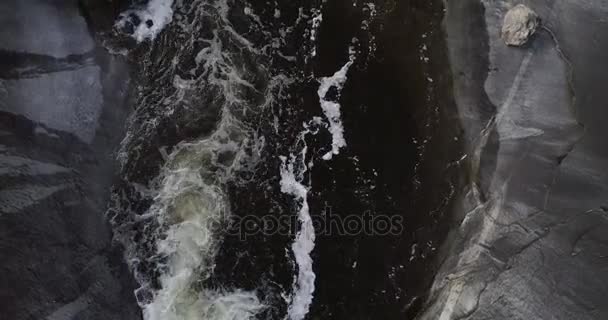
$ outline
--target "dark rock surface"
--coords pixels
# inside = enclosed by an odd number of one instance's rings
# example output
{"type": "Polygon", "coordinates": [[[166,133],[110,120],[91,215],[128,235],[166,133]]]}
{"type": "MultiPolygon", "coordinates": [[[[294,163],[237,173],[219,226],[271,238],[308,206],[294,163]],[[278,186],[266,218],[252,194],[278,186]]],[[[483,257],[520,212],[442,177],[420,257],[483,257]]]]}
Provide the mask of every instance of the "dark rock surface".
{"type": "Polygon", "coordinates": [[[605,34],[608,8],[603,1],[523,1],[543,19],[543,29],[523,48],[507,47],[500,38],[501,22],[507,10],[522,1],[467,1],[447,1],[446,26],[454,79],[454,90],[466,132],[472,176],[468,193],[462,197],[459,224],[444,249],[448,256],[436,278],[425,312],[419,319],[604,319],[608,317],[605,297],[608,293],[608,280],[605,275],[608,268],[608,216],[605,209],[607,190],[605,136],[602,129],[606,116],[604,105],[607,93],[600,85],[608,80],[602,58],[608,48],[608,38],[605,34]]]}
{"type": "Polygon", "coordinates": [[[2,261],[0,273],[0,319],[139,319],[140,311],[133,296],[133,282],[122,257],[122,251],[112,245],[110,229],[104,216],[115,169],[114,152],[124,135],[124,123],[128,113],[129,84],[128,65],[120,59],[109,55],[95,43],[76,1],[8,0],[2,2],[0,18],[0,256],[2,261]]]}

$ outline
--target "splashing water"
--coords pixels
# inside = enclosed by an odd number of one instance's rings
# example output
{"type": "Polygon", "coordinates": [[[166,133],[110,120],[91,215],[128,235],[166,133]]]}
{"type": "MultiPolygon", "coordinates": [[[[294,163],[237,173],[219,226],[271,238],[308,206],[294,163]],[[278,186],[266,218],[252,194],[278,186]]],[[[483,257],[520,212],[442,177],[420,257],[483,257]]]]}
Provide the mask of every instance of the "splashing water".
{"type": "MultiPolygon", "coordinates": [[[[146,320],[211,319],[241,320],[254,318],[272,306],[261,300],[259,294],[264,288],[246,290],[236,287],[210,287],[206,281],[212,278],[225,231],[231,220],[230,201],[227,190],[239,172],[255,170],[266,141],[249,121],[275,101],[282,90],[296,82],[291,76],[280,73],[271,74],[263,56],[269,55],[286,63],[296,63],[296,57],[283,55],[278,49],[285,40],[278,37],[258,48],[235,29],[228,17],[236,4],[227,0],[170,1],[153,0],[145,7],[125,12],[117,23],[125,23],[129,13],[136,13],[141,20],[151,19],[155,28],[148,30],[142,22],[132,36],[139,42],[149,39],[158,51],[152,50],[143,68],[151,82],[148,89],[141,89],[137,111],[130,121],[130,129],[122,144],[120,155],[123,173],[145,164],[149,137],[157,136],[165,117],[170,124],[176,118],[217,109],[218,118],[211,132],[161,151],[163,159],[160,170],[147,187],[127,180],[128,185],[151,203],[145,212],[134,213],[129,205],[117,205],[117,216],[113,220],[117,240],[125,244],[127,259],[141,287],[135,293],[146,320]],[[134,225],[142,226],[139,236],[133,229],[134,225]]],[[[294,276],[286,317],[295,320],[304,319],[309,311],[315,288],[312,253],[315,243],[315,232],[309,210],[307,197],[310,186],[306,186],[304,176],[313,163],[305,164],[308,149],[303,138],[311,132],[306,125],[298,140],[305,144],[302,150],[281,159],[280,174],[280,191],[292,196],[297,207],[300,229],[291,245],[298,270],[294,276]]],[[[331,151],[322,158],[328,160],[345,146],[339,103],[327,96],[331,88],[341,91],[354,58],[351,53],[351,60],[332,76],[319,79],[318,97],[332,137],[331,151]]],[[[315,18],[308,25],[313,43],[321,21],[319,9],[310,9],[315,18]]],[[[260,26],[262,20],[246,5],[242,12],[260,26]]],[[[309,125],[323,126],[321,118],[317,117],[309,125]]],[[[115,191],[115,200],[119,203],[124,195],[115,191]]],[[[288,27],[278,33],[293,32],[294,28],[288,27]]],[[[279,125],[274,124],[275,134],[279,134],[279,125]]]]}
{"type": "Polygon", "coordinates": [[[145,6],[131,9],[121,14],[116,24],[116,27],[123,28],[128,24],[135,24],[133,32],[131,36],[138,42],[141,42],[145,40],[154,40],[159,33],[172,21],[173,12],[172,7],[174,0],[150,0],[145,6]]]}
{"type": "MultiPolygon", "coordinates": [[[[124,166],[140,157],[139,147],[159,126],[159,114],[168,118],[180,108],[198,107],[189,105],[195,96],[210,95],[210,105],[219,105],[219,119],[212,134],[197,140],[181,142],[168,154],[153,187],[146,191],[152,195],[152,204],[146,212],[133,218],[136,222],[145,224],[147,241],[134,242],[128,226],[116,222],[117,238],[126,245],[127,258],[141,287],[136,292],[145,320],[229,319],[233,320],[250,319],[266,307],[253,291],[244,291],[237,288],[206,288],[202,283],[212,275],[225,226],[230,223],[230,207],[225,185],[232,180],[236,172],[254,167],[264,142],[242,119],[246,112],[260,108],[264,101],[272,99],[273,86],[282,83],[270,80],[265,92],[259,92],[261,87],[250,80],[264,67],[259,65],[252,67],[234,63],[243,59],[234,55],[247,55],[255,57],[259,53],[250,42],[235,31],[228,19],[228,0],[217,1],[194,1],[186,5],[179,0],[175,6],[175,23],[171,24],[172,32],[179,37],[190,37],[189,41],[177,42],[178,48],[173,63],[163,63],[158,81],[168,78],[173,87],[170,94],[153,92],[141,98],[142,111],[131,120],[132,129],[123,142],[122,161],[124,166]],[[203,20],[214,26],[208,38],[198,37],[196,31],[203,20]],[[182,56],[194,56],[194,63],[189,72],[181,72],[179,61],[182,56]],[[144,263],[152,266],[152,273],[139,271],[144,263]],[[194,52],[193,42],[203,44],[194,52]],[[238,45],[239,51],[230,50],[233,45],[238,45]],[[162,99],[152,99],[156,94],[162,99]],[[151,113],[148,117],[143,111],[151,113]]],[[[151,1],[146,12],[150,15],[171,13],[170,1],[151,1]],[[151,8],[155,4],[170,4],[157,8],[151,8]]],[[[156,36],[157,32],[138,33],[137,28],[135,36],[138,41],[156,36]]],[[[167,23],[172,20],[166,17],[161,20],[167,23]]]]}

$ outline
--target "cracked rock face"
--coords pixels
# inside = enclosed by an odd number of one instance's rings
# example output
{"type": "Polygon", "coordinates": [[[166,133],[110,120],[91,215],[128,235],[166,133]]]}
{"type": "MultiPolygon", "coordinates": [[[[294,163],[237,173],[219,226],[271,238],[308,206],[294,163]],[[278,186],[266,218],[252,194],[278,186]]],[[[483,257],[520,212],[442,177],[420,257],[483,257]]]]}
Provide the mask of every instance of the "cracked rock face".
{"type": "Polygon", "coordinates": [[[507,45],[514,46],[520,46],[526,43],[535,32],[539,24],[539,19],[536,13],[524,5],[520,4],[509,10],[505,16],[502,28],[501,35],[502,38],[507,45]]]}
{"type": "Polygon", "coordinates": [[[600,84],[606,82],[605,66],[601,62],[608,47],[606,34],[589,35],[605,29],[608,9],[603,1],[531,0],[525,2],[547,21],[530,45],[516,51],[504,45],[504,36],[500,38],[504,20],[509,20],[509,1],[460,0],[448,2],[446,21],[457,105],[461,111],[475,182],[463,196],[455,212],[462,220],[445,246],[451,250],[437,274],[424,313],[417,319],[426,320],[538,319],[581,320],[608,319],[605,297],[608,293],[608,279],[604,275],[608,267],[607,217],[604,200],[608,198],[608,184],[605,130],[605,103],[608,93],[600,84]]]}

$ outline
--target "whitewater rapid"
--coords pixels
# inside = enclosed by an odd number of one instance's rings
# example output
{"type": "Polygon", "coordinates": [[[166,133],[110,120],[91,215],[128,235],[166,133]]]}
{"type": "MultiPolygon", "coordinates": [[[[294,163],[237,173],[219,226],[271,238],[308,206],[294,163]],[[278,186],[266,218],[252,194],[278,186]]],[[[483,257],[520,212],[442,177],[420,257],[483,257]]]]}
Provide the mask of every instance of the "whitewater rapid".
{"type": "MultiPolygon", "coordinates": [[[[212,94],[210,103],[219,106],[219,119],[211,135],[179,143],[168,153],[163,151],[165,162],[152,185],[142,188],[153,201],[146,212],[136,217],[137,222],[147,224],[146,235],[149,244],[133,242],[129,232],[117,236],[126,246],[127,258],[141,287],[135,292],[146,320],[250,319],[266,307],[254,291],[247,291],[237,288],[208,288],[201,284],[213,274],[223,231],[230,222],[231,210],[226,187],[234,178],[236,172],[247,171],[258,162],[256,150],[263,148],[264,140],[256,135],[243,120],[244,112],[259,107],[248,102],[249,91],[258,89],[250,80],[252,71],[233,61],[240,59],[226,47],[236,43],[246,55],[257,55],[257,48],[234,30],[228,18],[229,7],[227,0],[215,1],[193,1],[187,5],[178,0],[172,9],[173,0],[151,0],[146,7],[132,9],[123,14],[117,23],[119,27],[132,14],[138,15],[142,21],[132,36],[139,42],[148,39],[153,40],[173,19],[171,14],[177,14],[178,21],[170,26],[174,34],[193,39],[182,44],[168,70],[161,74],[172,82],[172,94],[152,103],[156,103],[161,115],[169,116],[188,105],[195,96],[212,94]],[[193,54],[194,62],[189,73],[181,73],[177,61],[182,54],[193,54]],[[203,19],[216,26],[208,38],[197,37],[199,25],[203,19]],[[156,277],[138,271],[143,264],[151,264],[156,277]],[[204,44],[197,52],[192,52],[194,42],[204,44]],[[146,18],[153,21],[153,28],[146,27],[146,18]]],[[[158,117],[142,120],[143,116],[132,121],[143,123],[140,134],[147,135],[158,126],[158,117]]],[[[131,131],[123,143],[123,162],[128,160],[129,148],[142,137],[131,131]]]]}
{"type": "Polygon", "coordinates": [[[181,143],[175,152],[171,154],[164,169],[162,187],[149,213],[159,219],[160,225],[167,226],[163,239],[157,242],[157,254],[168,258],[164,267],[164,272],[160,278],[161,290],[157,292],[152,301],[144,306],[144,318],[151,320],[204,319],[248,319],[264,307],[253,292],[246,292],[239,290],[220,290],[198,289],[191,287],[202,279],[209,277],[213,269],[214,257],[217,253],[220,237],[214,229],[219,225],[228,223],[230,213],[229,203],[224,188],[224,179],[228,179],[230,170],[237,170],[240,164],[239,153],[244,141],[237,139],[230,139],[230,136],[244,136],[238,125],[233,125],[234,119],[229,113],[225,112],[218,128],[211,137],[192,143],[181,143]],[[235,157],[230,164],[219,164],[218,155],[232,153],[235,157]]]}
{"type": "MultiPolygon", "coordinates": [[[[175,122],[173,116],[189,109],[210,112],[217,106],[217,120],[210,133],[184,140],[171,147],[158,146],[163,161],[158,174],[148,185],[127,181],[128,189],[115,192],[116,213],[112,219],[118,240],[125,246],[127,260],[140,286],[135,293],[146,320],[251,319],[274,307],[260,298],[266,290],[263,286],[246,290],[235,285],[227,286],[210,286],[206,283],[213,277],[223,240],[233,218],[228,186],[239,182],[237,177],[244,172],[254,173],[266,148],[266,139],[251,120],[265,117],[272,118],[275,111],[284,112],[282,106],[289,98],[287,88],[310,80],[274,71],[265,62],[279,60],[283,63],[296,65],[298,57],[284,55],[280,48],[288,45],[284,37],[295,30],[295,26],[265,32],[263,19],[248,5],[238,9],[251,20],[251,28],[267,37],[276,31],[279,35],[257,46],[235,27],[229,18],[235,4],[226,0],[198,0],[194,1],[152,0],[145,6],[131,8],[119,17],[115,27],[124,28],[136,15],[141,22],[130,36],[143,45],[159,46],[159,54],[144,62],[144,70],[151,71],[149,89],[143,87],[138,99],[138,110],[130,121],[130,129],[123,143],[119,157],[124,170],[146,164],[144,147],[163,124],[163,118],[175,122]],[[150,205],[144,211],[131,209],[132,201],[143,199],[150,205]],[[135,190],[136,195],[124,196],[128,190],[135,190]]],[[[308,194],[313,185],[306,175],[317,160],[330,160],[346,146],[339,102],[340,94],[347,80],[347,74],[356,59],[352,46],[348,61],[331,76],[318,78],[319,115],[306,122],[286,156],[280,157],[279,176],[280,192],[292,197],[299,223],[298,230],[289,248],[293,255],[295,266],[291,292],[281,292],[287,305],[285,319],[301,320],[306,317],[314,299],[315,281],[313,254],[316,237],[308,202],[308,194]],[[305,139],[324,129],[332,136],[328,152],[318,159],[310,154],[305,139]],[[338,94],[330,97],[332,89],[338,94]]],[[[311,8],[307,15],[301,7],[295,25],[306,25],[308,43],[304,50],[304,62],[315,56],[317,33],[322,21],[321,8],[311,8]]],[[[280,135],[281,126],[274,114],[274,134],[280,135]]],[[[275,20],[283,15],[276,7],[272,12],[275,20]]]]}

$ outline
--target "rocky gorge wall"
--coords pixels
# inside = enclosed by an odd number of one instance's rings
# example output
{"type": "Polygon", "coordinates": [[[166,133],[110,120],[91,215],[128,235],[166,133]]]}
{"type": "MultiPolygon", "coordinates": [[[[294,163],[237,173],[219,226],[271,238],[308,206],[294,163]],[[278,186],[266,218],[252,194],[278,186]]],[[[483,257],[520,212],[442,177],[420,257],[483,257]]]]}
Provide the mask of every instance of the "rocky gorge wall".
{"type": "Polygon", "coordinates": [[[608,38],[604,33],[606,23],[607,5],[601,1],[466,1],[446,1],[447,11],[445,22],[454,82],[454,90],[468,145],[468,160],[471,170],[470,183],[457,208],[457,225],[443,249],[447,257],[436,277],[426,309],[419,319],[604,319],[608,314],[603,298],[608,292],[608,280],[604,275],[608,265],[607,214],[605,204],[607,193],[605,168],[607,159],[602,124],[607,115],[604,106],[606,92],[600,87],[606,80],[602,58],[608,47],[608,38]],[[523,47],[508,47],[500,38],[502,20],[507,10],[520,3],[527,5],[540,15],[542,25],[536,35],[523,47]]]}
{"type": "MultiPolygon", "coordinates": [[[[124,126],[128,113],[130,78],[128,64],[118,56],[112,56],[96,42],[85,13],[76,1],[3,0],[0,15],[0,253],[2,260],[0,270],[0,319],[137,319],[142,317],[132,293],[134,285],[119,248],[112,244],[112,233],[104,216],[116,167],[115,151],[124,134],[124,126]]],[[[98,10],[100,18],[105,13],[98,10]]]]}

